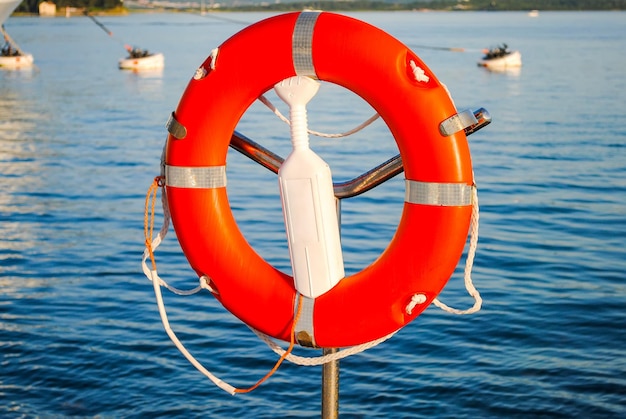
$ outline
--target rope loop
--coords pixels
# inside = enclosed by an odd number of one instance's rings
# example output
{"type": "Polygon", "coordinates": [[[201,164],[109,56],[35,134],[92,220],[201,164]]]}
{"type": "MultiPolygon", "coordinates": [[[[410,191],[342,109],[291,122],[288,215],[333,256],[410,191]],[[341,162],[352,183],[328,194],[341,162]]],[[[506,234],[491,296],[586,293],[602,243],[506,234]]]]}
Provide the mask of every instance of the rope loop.
{"type": "Polygon", "coordinates": [[[154,254],[153,241],[154,223],[155,215],[154,213],[156,200],[161,181],[157,175],[154,179],[148,190],[146,195],[144,217],[144,228],[145,246],[150,258],[152,265],[152,269],[156,271],[156,262],[154,254]]]}
{"type": "Polygon", "coordinates": [[[416,81],[419,82],[427,82],[431,79],[425,74],[425,71],[414,62],[416,61],[411,60],[410,63],[411,68],[416,81]]]}
{"type": "Polygon", "coordinates": [[[170,285],[158,275],[155,254],[154,253],[166,235],[169,228],[170,217],[165,192],[165,177],[161,175],[155,177],[147,192],[146,197],[144,219],[144,234],[145,238],[144,242],[145,246],[142,262],[143,272],[150,281],[156,280],[160,286],[163,286],[172,292],[178,295],[192,295],[204,288],[210,290],[210,286],[203,286],[203,282],[201,277],[199,286],[189,290],[182,290],[170,285]],[[156,200],[159,189],[162,191],[162,205],[164,216],[163,225],[157,236],[154,237],[155,210],[156,200]],[[146,265],[148,257],[151,262],[151,268],[146,265]]]}
{"type": "Polygon", "coordinates": [[[235,389],[235,393],[246,393],[250,392],[254,390],[261,384],[274,374],[285,359],[286,359],[290,356],[292,351],[295,346],[295,337],[297,324],[301,314],[302,308],[303,297],[301,294],[298,299],[298,303],[297,310],[296,314],[292,323],[292,327],[290,335],[290,343],[288,349],[282,353],[280,357],[277,361],[272,369],[262,378],[256,383],[252,386],[246,389],[235,389]]]}
{"type": "MultiPolygon", "coordinates": [[[[362,123],[356,127],[345,132],[341,133],[324,133],[317,131],[307,129],[307,131],[310,135],[314,135],[323,138],[342,138],[356,133],[362,130],[377,120],[381,116],[377,113],[376,113],[362,123]]],[[[263,95],[262,95],[257,99],[261,102],[267,107],[280,119],[284,122],[289,125],[291,124],[290,120],[281,113],[275,106],[272,102],[263,95]]]]}
{"type": "Polygon", "coordinates": [[[283,352],[271,370],[251,387],[243,389],[236,388],[218,378],[204,367],[184,346],[170,326],[161,291],[162,285],[174,293],[180,295],[191,295],[205,289],[213,293],[218,293],[211,286],[211,279],[206,276],[200,276],[198,286],[190,290],[180,290],[171,286],[158,276],[154,252],[165,236],[169,227],[170,215],[166,197],[164,176],[156,176],[151,184],[146,195],[144,219],[145,248],[142,263],[144,273],[149,280],[153,282],[153,286],[162,323],[166,332],[174,344],[190,363],[208,378],[217,386],[232,395],[239,393],[247,393],[253,391],[276,372],[284,360],[289,358],[295,345],[295,329],[302,311],[302,296],[300,296],[292,328],[289,348],[283,352]],[[155,213],[155,205],[159,189],[162,189],[162,201],[164,216],[163,226],[156,238],[153,237],[155,213]],[[151,269],[145,264],[149,257],[152,264],[151,269]]]}
{"type": "Polygon", "coordinates": [[[219,52],[219,48],[216,48],[211,51],[211,62],[210,66],[211,70],[214,70],[216,68],[216,64],[219,52]]]}
{"type": "Polygon", "coordinates": [[[464,279],[465,287],[469,295],[475,299],[474,304],[470,309],[462,310],[452,308],[442,302],[437,298],[433,300],[434,304],[441,309],[452,314],[463,315],[476,313],[481,309],[482,303],[482,298],[480,294],[473,284],[471,274],[477,246],[478,240],[479,214],[479,209],[477,191],[475,185],[472,189],[472,212],[470,224],[470,246],[468,250],[464,272],[464,279]]]}
{"type": "Polygon", "coordinates": [[[427,297],[423,294],[421,294],[417,293],[412,296],[411,300],[407,306],[405,310],[408,315],[411,315],[413,310],[416,306],[424,303],[427,299],[427,297]]]}
{"type": "MultiPolygon", "coordinates": [[[[397,333],[396,331],[373,341],[351,347],[332,353],[321,356],[313,357],[298,356],[291,353],[286,354],[285,359],[294,364],[302,366],[317,366],[342,359],[362,352],[372,348],[391,338],[391,337],[397,333]]],[[[282,356],[287,352],[270,337],[267,335],[255,329],[251,328],[254,333],[274,351],[277,355],[282,356]]]]}

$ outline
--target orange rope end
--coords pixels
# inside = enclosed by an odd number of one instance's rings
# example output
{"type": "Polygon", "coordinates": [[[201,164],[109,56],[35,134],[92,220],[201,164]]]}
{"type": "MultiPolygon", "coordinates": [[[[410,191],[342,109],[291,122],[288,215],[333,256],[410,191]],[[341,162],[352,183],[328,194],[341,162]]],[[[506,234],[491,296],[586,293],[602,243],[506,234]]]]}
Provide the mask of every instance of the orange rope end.
{"type": "Polygon", "coordinates": [[[248,393],[254,390],[258,387],[265,381],[271,377],[278,369],[282,363],[292,351],[295,345],[295,333],[298,321],[300,317],[302,309],[302,303],[303,297],[301,294],[298,299],[298,306],[297,310],[292,326],[290,337],[290,344],[287,350],[283,354],[277,361],[273,368],[262,378],[258,382],[252,386],[248,388],[244,389],[235,389],[234,392],[239,394],[240,393],[248,393]]]}
{"type": "MultiPolygon", "coordinates": [[[[157,176],[154,179],[147,192],[145,201],[144,226],[145,246],[149,253],[153,270],[156,270],[156,262],[152,246],[154,230],[155,206],[159,188],[164,186],[164,176],[157,176]]],[[[254,390],[274,374],[282,363],[289,355],[295,346],[295,335],[297,324],[301,314],[303,297],[301,294],[298,299],[297,311],[293,321],[290,337],[290,344],[288,348],[278,360],[270,371],[254,385],[245,389],[235,389],[234,393],[248,393],[254,390]]]]}
{"type": "Polygon", "coordinates": [[[156,270],[156,263],[152,247],[154,227],[155,209],[156,200],[159,188],[163,186],[163,175],[155,177],[146,194],[144,218],[144,227],[145,245],[148,250],[152,264],[153,270],[156,270]]]}

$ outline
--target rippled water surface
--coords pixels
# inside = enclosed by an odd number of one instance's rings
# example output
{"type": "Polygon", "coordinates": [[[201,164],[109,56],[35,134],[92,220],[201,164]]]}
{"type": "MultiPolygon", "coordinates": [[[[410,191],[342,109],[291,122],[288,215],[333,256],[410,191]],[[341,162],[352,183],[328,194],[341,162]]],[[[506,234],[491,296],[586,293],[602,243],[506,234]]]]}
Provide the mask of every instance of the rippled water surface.
{"type": "MultiPolygon", "coordinates": [[[[541,13],[537,19],[522,13],[361,13],[352,15],[381,28],[413,48],[450,90],[459,108],[488,108],[494,123],[469,137],[481,208],[480,240],[472,278],[484,299],[483,309],[473,316],[453,316],[433,306],[388,341],[364,353],[340,361],[340,417],[588,417],[619,418],[626,416],[626,250],[626,101],[624,13],[541,13]],[[476,67],[482,49],[503,42],[522,52],[524,66],[519,72],[495,73],[476,67]],[[433,48],[463,47],[465,53],[433,48]]],[[[320,368],[284,364],[266,383],[250,394],[231,396],[216,387],[188,363],[169,340],[160,321],[151,284],[141,272],[145,194],[157,174],[166,132],[164,126],[194,71],[216,46],[246,25],[269,15],[249,13],[201,16],[181,13],[99,18],[115,34],[110,38],[88,18],[10,18],[5,28],[36,61],[34,70],[0,71],[0,414],[4,417],[320,417],[320,368]],[[136,74],[117,70],[125,42],[165,53],[164,71],[136,74]]],[[[277,356],[206,292],[187,297],[164,293],[172,326],[186,345],[211,371],[237,387],[251,386],[273,366],[277,356]]],[[[230,150],[229,155],[229,194],[236,219],[248,240],[262,256],[284,271],[290,270],[275,175],[230,150]]],[[[346,270],[352,274],[370,264],[388,244],[399,220],[404,193],[402,175],[374,190],[342,203],[342,232],[346,270]]],[[[312,147],[330,163],[336,180],[346,180],[393,156],[398,150],[380,120],[351,139],[312,139],[312,147]]],[[[335,86],[325,85],[308,110],[313,130],[344,132],[368,118],[373,111],[358,98],[335,86]]],[[[262,105],[253,105],[238,126],[240,131],[282,156],[289,152],[288,129],[262,105]]],[[[191,288],[198,284],[171,230],[157,253],[159,273],[176,287],[191,288]]],[[[460,268],[440,296],[442,300],[458,308],[470,307],[460,268]]],[[[311,355],[318,352],[299,349],[298,354],[311,355]]]]}

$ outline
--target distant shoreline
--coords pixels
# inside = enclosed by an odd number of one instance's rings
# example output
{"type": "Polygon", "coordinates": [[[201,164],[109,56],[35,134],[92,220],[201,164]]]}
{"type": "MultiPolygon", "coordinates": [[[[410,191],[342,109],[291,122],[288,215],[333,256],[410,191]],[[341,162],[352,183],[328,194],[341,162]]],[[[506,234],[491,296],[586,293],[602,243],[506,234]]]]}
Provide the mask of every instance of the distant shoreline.
{"type": "MultiPolygon", "coordinates": [[[[626,0],[619,0],[603,2],[595,0],[503,0],[499,1],[489,0],[467,0],[463,2],[450,0],[392,2],[384,0],[316,0],[312,2],[283,0],[275,2],[241,4],[237,6],[223,4],[219,7],[205,7],[203,0],[194,0],[198,3],[180,2],[173,0],[153,0],[148,3],[137,0],[119,0],[118,6],[107,9],[88,7],[85,0],[77,0],[75,7],[58,6],[55,16],[61,17],[83,16],[85,11],[94,16],[120,16],[139,13],[196,13],[215,14],[231,12],[287,12],[300,11],[311,7],[328,12],[385,11],[446,12],[483,11],[498,12],[496,11],[535,13],[554,11],[626,11],[626,0]]],[[[12,16],[40,16],[37,11],[26,12],[22,6],[12,16]]]]}
{"type": "MultiPolygon", "coordinates": [[[[103,10],[98,9],[90,10],[88,14],[95,16],[122,16],[134,13],[135,9],[124,7],[115,7],[115,8],[103,10]]],[[[58,7],[55,16],[40,16],[43,17],[49,18],[58,17],[72,17],[85,16],[84,11],[85,13],[86,8],[78,7],[69,7],[69,11],[67,7],[58,7]]],[[[21,17],[37,17],[41,15],[38,13],[22,12],[16,11],[10,16],[21,17]]]]}
{"type": "MultiPolygon", "coordinates": [[[[171,13],[187,13],[194,12],[199,13],[200,9],[188,8],[184,9],[162,8],[152,8],[148,9],[136,8],[129,8],[123,11],[116,10],[112,11],[101,10],[89,13],[94,16],[126,16],[132,14],[171,13]]],[[[419,13],[438,12],[452,13],[475,12],[488,12],[492,13],[507,12],[514,12],[527,13],[531,10],[455,10],[433,9],[410,9],[334,9],[332,10],[320,9],[324,11],[335,12],[364,12],[368,11],[385,12],[394,12],[411,11],[419,13]]],[[[234,8],[222,8],[204,12],[207,14],[232,13],[284,12],[297,11],[294,9],[251,9],[241,10],[234,8]]],[[[595,9],[577,10],[572,9],[570,10],[541,10],[541,13],[548,12],[624,12],[626,9],[595,9]]],[[[83,12],[73,12],[68,16],[65,11],[57,12],[55,16],[40,16],[43,17],[77,17],[84,16],[83,12]]],[[[10,16],[17,17],[40,17],[39,13],[15,12],[10,16]]],[[[297,10],[304,10],[304,8],[297,10]]]]}

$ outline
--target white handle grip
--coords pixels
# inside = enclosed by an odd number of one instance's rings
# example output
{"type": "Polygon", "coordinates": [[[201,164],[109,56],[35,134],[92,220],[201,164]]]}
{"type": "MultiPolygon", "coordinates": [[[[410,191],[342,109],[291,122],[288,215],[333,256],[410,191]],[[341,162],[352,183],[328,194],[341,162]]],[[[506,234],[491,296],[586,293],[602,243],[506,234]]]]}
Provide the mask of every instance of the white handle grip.
{"type": "Polygon", "coordinates": [[[291,133],[293,149],[278,171],[281,198],[295,285],[299,293],[310,298],[316,298],[329,290],[345,276],[336,207],[330,168],[322,159],[309,148],[307,125],[306,105],[317,92],[320,84],[311,78],[297,76],[282,81],[274,87],[280,98],[290,106],[291,133]]]}

